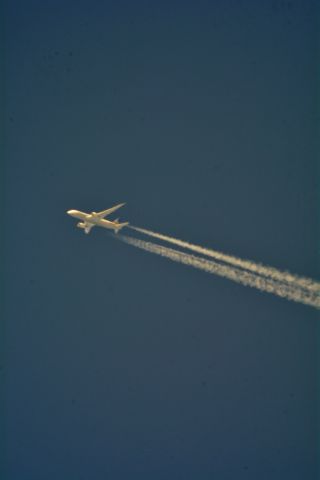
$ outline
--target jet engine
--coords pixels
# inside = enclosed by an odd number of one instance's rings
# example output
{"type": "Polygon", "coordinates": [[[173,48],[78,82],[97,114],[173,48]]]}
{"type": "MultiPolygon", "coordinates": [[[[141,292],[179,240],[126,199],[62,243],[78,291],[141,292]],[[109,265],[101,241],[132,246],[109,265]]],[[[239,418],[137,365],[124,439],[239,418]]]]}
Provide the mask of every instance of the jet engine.
{"type": "Polygon", "coordinates": [[[82,222],[78,222],[77,225],[77,227],[84,229],[86,228],[86,224],[82,222]]]}

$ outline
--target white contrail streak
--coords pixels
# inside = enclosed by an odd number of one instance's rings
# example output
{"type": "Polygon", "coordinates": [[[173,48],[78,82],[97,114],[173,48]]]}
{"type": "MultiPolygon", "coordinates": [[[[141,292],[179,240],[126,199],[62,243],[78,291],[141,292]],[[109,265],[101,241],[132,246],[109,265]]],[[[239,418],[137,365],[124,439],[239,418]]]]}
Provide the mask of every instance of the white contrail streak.
{"type": "Polygon", "coordinates": [[[320,297],[313,292],[302,289],[293,285],[289,285],[272,279],[263,277],[231,266],[227,266],[208,259],[199,257],[163,246],[131,237],[122,235],[118,235],[116,238],[128,244],[152,253],[154,253],[180,263],[232,280],[243,285],[253,287],[265,292],[269,292],[281,297],[315,307],[320,309],[320,297]]]}
{"type": "Polygon", "coordinates": [[[275,268],[263,265],[247,260],[242,259],[213,250],[189,243],[175,238],[137,227],[130,226],[131,229],[141,233],[173,244],[195,252],[199,254],[208,256],[215,259],[229,264],[233,266],[239,267],[271,279],[287,283],[292,285],[295,287],[299,287],[315,293],[320,294],[320,282],[311,279],[298,276],[286,271],[281,271],[275,268]]]}

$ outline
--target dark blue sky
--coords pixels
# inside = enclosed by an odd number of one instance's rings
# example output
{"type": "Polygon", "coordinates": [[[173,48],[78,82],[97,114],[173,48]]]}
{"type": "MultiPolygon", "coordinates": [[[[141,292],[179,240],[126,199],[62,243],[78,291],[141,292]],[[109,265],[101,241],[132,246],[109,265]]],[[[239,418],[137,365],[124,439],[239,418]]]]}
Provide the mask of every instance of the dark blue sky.
{"type": "Polygon", "coordinates": [[[120,217],[137,225],[317,279],[317,186],[317,0],[154,2],[13,0],[5,3],[6,78],[5,210],[6,270],[6,443],[5,480],[196,479],[317,479],[317,312],[311,308],[274,297],[148,254],[113,240],[106,232],[95,228],[87,237],[65,213],[67,209],[101,210],[120,202],[128,202],[120,217]]]}

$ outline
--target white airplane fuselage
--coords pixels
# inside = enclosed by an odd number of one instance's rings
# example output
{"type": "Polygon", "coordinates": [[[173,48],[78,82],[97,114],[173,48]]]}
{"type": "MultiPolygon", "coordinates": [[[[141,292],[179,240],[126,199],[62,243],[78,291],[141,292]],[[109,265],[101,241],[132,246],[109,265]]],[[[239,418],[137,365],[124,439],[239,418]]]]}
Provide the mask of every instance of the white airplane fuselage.
{"type": "MultiPolygon", "coordinates": [[[[114,230],[116,234],[117,232],[125,226],[130,222],[119,223],[118,220],[113,221],[107,220],[102,217],[102,211],[100,214],[95,212],[90,213],[90,214],[76,210],[69,210],[66,214],[83,221],[77,223],[77,227],[82,229],[88,234],[93,226],[98,226],[109,229],[114,230]]],[[[109,210],[113,211],[121,207],[123,204],[118,205],[109,210]]]]}

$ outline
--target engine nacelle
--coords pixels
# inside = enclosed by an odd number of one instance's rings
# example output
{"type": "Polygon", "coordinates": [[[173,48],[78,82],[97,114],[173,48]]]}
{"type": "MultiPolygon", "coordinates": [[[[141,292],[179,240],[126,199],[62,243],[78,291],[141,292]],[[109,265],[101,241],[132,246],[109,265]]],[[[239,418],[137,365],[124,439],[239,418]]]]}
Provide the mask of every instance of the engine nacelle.
{"type": "Polygon", "coordinates": [[[86,228],[86,224],[82,222],[78,222],[77,225],[78,229],[79,228],[85,229],[86,228]]]}

